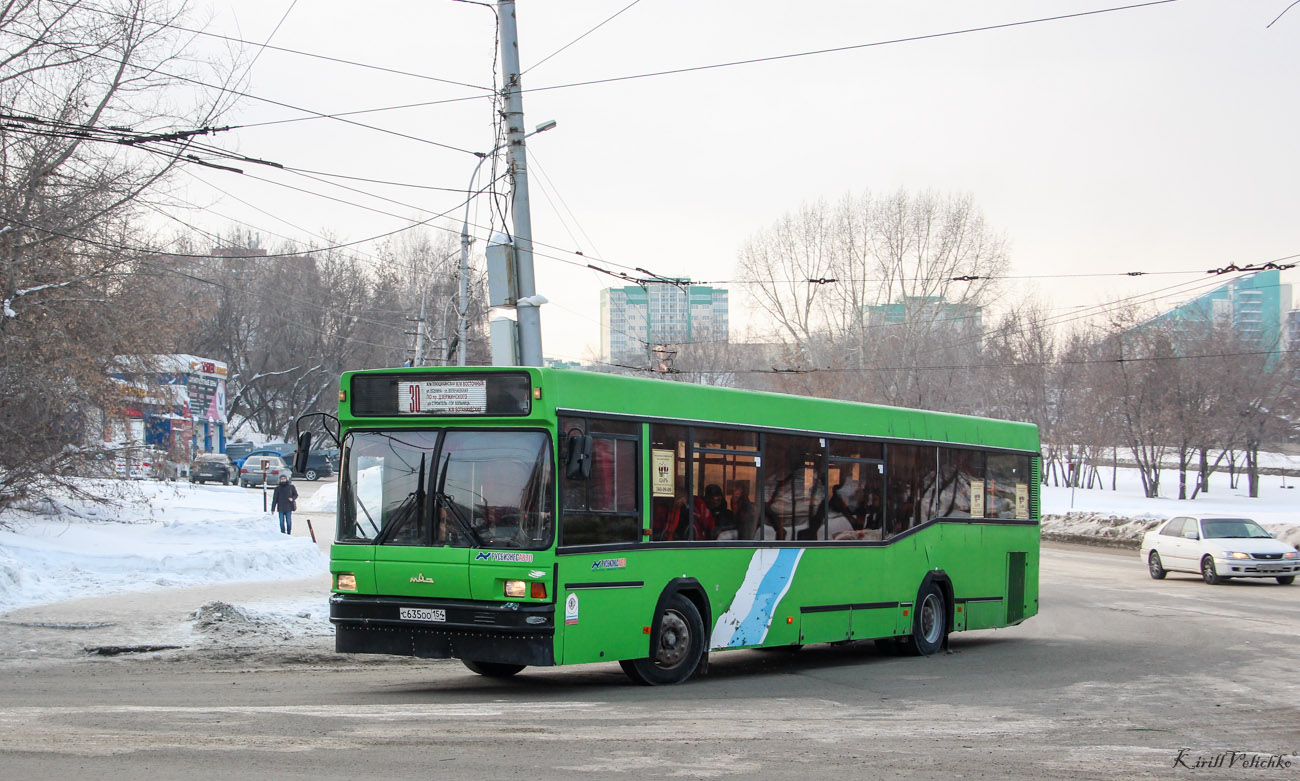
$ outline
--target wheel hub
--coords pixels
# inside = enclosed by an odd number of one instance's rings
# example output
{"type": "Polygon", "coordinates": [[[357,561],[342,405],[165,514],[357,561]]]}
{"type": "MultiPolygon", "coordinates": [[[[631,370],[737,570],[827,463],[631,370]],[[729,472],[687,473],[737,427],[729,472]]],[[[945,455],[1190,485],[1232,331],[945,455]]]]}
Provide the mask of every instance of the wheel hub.
{"type": "Polygon", "coordinates": [[[673,667],[682,662],[690,646],[690,635],[688,626],[682,616],[675,611],[667,611],[661,621],[658,652],[655,657],[655,662],[661,667],[673,667]]]}

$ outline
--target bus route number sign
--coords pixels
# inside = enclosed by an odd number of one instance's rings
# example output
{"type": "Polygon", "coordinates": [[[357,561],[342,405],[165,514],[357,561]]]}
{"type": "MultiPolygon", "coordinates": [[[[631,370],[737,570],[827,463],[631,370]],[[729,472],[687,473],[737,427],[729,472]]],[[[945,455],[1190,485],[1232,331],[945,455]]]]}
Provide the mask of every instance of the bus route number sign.
{"type": "Polygon", "coordinates": [[[397,383],[398,402],[397,407],[400,414],[423,414],[446,415],[485,414],[487,410],[487,380],[429,380],[425,381],[401,381],[397,383]]]}

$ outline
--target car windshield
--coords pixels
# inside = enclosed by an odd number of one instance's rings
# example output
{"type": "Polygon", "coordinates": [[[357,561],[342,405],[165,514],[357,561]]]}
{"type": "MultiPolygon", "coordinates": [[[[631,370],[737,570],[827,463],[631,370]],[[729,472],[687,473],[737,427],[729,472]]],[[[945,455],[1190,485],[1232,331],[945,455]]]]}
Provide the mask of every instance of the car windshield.
{"type": "Polygon", "coordinates": [[[341,542],[476,547],[542,549],[550,545],[553,535],[553,503],[554,489],[550,438],[544,431],[417,431],[353,432],[344,441],[337,538],[341,542]]]}
{"type": "Polygon", "coordinates": [[[1208,539],[1217,538],[1270,538],[1272,535],[1253,520],[1236,518],[1225,518],[1221,519],[1206,519],[1201,522],[1204,538],[1208,539]]]}

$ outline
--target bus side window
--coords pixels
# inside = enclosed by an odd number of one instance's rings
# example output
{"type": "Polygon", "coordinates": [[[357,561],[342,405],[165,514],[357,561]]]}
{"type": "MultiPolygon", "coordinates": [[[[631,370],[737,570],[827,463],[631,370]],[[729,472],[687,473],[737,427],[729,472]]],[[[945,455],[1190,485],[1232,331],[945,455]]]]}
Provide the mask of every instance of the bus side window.
{"type": "Polygon", "coordinates": [[[950,448],[940,448],[939,481],[936,492],[935,518],[971,518],[971,481],[982,481],[985,472],[984,461],[984,453],[974,450],[950,448]]]}
{"type": "Polygon", "coordinates": [[[561,545],[577,545],[641,541],[641,526],[638,497],[639,453],[639,425],[614,421],[591,421],[581,418],[561,418],[560,423],[560,443],[565,443],[569,432],[588,434],[592,437],[591,473],[587,479],[563,477],[561,492],[562,512],[561,545]]]}
{"type": "Polygon", "coordinates": [[[935,501],[937,450],[933,446],[890,445],[887,451],[888,495],[886,513],[886,537],[893,536],[926,522],[932,518],[935,501]]]}
{"type": "Polygon", "coordinates": [[[757,531],[760,539],[792,541],[815,539],[824,539],[827,491],[822,481],[822,449],[817,438],[781,435],[770,435],[765,438],[763,458],[765,473],[762,521],[757,531]]]}
{"type": "Polygon", "coordinates": [[[987,458],[985,516],[989,518],[1012,519],[1016,517],[1016,484],[1027,484],[1029,479],[1029,457],[1016,454],[990,453],[987,458]]]}

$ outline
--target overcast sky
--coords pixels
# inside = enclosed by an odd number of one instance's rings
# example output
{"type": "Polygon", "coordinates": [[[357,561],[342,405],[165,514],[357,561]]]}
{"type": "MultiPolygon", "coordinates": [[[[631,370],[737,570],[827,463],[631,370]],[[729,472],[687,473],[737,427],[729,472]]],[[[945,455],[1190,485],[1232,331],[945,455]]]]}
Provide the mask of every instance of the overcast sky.
{"type": "MultiPolygon", "coordinates": [[[[598,347],[598,290],[619,282],[579,266],[589,260],[714,282],[734,279],[737,251],[747,237],[805,202],[902,188],[971,194],[990,225],[1009,240],[1015,279],[1005,285],[1007,299],[1033,294],[1061,312],[1188,283],[1173,293],[1187,299],[1205,275],[1063,278],[1059,275],[1183,272],[1269,261],[1300,253],[1300,6],[1266,29],[1291,0],[1186,0],[1070,19],[739,66],[558,89],[544,87],[957,31],[1124,5],[1104,0],[749,0],[641,0],[564,51],[546,58],[625,7],[632,0],[520,0],[518,14],[526,126],[553,119],[559,126],[528,141],[538,291],[552,301],[542,310],[545,355],[579,360],[598,347]]],[[[242,128],[216,138],[225,147],[300,169],[464,190],[478,159],[465,152],[491,149],[493,115],[485,91],[493,82],[495,15],[488,7],[444,0],[231,0],[212,4],[209,31],[258,42],[279,46],[471,85],[467,87],[265,49],[248,72],[248,94],[324,114],[460,98],[459,102],[351,116],[371,129],[322,118],[242,128]]],[[[197,168],[177,194],[195,207],[183,220],[223,234],[237,221],[261,231],[264,241],[367,238],[451,210],[444,224],[459,233],[464,194],[351,182],[352,186],[402,203],[386,202],[289,173],[247,168],[255,176],[353,202],[341,203],[235,174],[197,168]]],[[[295,108],[244,98],[226,121],[241,126],[310,116],[295,108]]],[[[744,286],[731,283],[733,339],[751,326],[744,286]]],[[[470,213],[484,236],[490,213],[484,199],[470,213]]]]}

